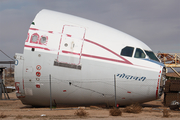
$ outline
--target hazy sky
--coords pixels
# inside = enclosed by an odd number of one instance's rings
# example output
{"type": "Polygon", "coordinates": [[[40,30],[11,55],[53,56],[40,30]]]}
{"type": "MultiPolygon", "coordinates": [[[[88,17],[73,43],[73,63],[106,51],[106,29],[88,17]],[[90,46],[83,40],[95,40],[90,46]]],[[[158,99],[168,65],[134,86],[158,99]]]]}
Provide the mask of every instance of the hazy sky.
{"type": "MultiPolygon", "coordinates": [[[[31,23],[38,12],[43,9],[48,9],[52,10],[66,13],[81,17],[95,21],[104,24],[122,31],[135,37],[139,39],[145,43],[155,52],[161,51],[162,52],[180,53],[180,0],[0,0],[0,50],[2,50],[6,53],[11,57],[13,57],[15,53],[23,53],[23,49],[28,30],[31,23]]],[[[0,61],[5,60],[11,60],[8,58],[0,52],[0,61]]]]}

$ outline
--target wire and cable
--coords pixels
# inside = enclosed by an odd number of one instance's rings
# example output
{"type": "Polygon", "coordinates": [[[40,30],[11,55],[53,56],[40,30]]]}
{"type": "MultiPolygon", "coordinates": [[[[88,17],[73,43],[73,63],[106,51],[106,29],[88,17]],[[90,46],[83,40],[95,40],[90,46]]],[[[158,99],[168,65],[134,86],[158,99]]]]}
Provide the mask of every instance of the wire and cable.
{"type": "Polygon", "coordinates": [[[4,52],[1,50],[0,50],[3,54],[9,58],[14,61],[14,59],[9,56],[4,52]]]}

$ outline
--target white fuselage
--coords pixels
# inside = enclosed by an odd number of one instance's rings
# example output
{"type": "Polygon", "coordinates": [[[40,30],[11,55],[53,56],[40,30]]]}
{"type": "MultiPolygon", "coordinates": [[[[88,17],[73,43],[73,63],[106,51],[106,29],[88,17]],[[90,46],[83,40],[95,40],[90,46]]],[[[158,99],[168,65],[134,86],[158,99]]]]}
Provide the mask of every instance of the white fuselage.
{"type": "Polygon", "coordinates": [[[159,98],[160,90],[160,84],[162,75],[163,65],[150,59],[146,53],[144,58],[134,58],[137,48],[144,50],[152,51],[149,47],[142,42],[133,37],[114,29],[101,24],[77,17],[61,13],[48,10],[42,10],[37,15],[29,29],[27,40],[26,40],[23,54],[16,54],[15,77],[17,96],[23,103],[36,106],[50,106],[50,78],[51,80],[53,104],[68,105],[88,105],[101,104],[114,105],[115,98],[114,93],[114,79],[116,79],[116,92],[117,104],[126,105],[138,102],[140,103],[153,100],[159,98]],[[132,57],[121,55],[121,50],[127,46],[133,47],[132,57]]]}

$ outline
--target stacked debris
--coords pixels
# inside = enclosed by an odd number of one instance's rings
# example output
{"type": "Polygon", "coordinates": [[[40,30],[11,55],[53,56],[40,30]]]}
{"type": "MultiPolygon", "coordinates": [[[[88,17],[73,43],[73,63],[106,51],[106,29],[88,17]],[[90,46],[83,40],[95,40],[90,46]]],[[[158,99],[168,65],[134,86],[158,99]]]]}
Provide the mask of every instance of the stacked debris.
{"type": "Polygon", "coordinates": [[[165,83],[164,98],[164,105],[167,106],[171,106],[172,102],[175,101],[179,103],[180,103],[180,80],[167,80],[165,83]]]}

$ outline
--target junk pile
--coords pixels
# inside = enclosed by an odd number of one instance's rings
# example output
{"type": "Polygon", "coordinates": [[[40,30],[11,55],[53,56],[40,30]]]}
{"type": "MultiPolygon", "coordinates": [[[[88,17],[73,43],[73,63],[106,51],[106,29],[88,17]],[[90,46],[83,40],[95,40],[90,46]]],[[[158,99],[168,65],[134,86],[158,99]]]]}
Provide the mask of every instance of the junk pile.
{"type": "Polygon", "coordinates": [[[180,97],[180,80],[167,80],[165,83],[164,98],[164,105],[170,107],[170,109],[175,110],[175,109],[179,109],[180,97]]]}

